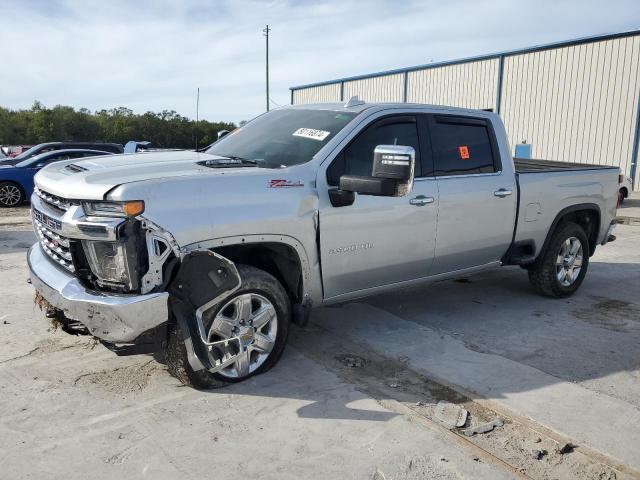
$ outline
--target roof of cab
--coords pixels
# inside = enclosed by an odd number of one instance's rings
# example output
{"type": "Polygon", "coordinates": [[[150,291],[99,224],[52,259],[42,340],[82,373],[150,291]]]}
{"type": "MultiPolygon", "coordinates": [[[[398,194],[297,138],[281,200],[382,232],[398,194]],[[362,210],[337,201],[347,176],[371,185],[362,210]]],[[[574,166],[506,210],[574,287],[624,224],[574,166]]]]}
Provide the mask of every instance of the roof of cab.
{"type": "Polygon", "coordinates": [[[490,117],[498,114],[485,110],[471,109],[451,106],[416,103],[392,102],[363,102],[350,106],[343,102],[303,104],[291,105],[284,106],[283,108],[325,110],[329,110],[359,113],[369,109],[377,109],[398,108],[440,110],[442,113],[470,115],[490,117]]]}

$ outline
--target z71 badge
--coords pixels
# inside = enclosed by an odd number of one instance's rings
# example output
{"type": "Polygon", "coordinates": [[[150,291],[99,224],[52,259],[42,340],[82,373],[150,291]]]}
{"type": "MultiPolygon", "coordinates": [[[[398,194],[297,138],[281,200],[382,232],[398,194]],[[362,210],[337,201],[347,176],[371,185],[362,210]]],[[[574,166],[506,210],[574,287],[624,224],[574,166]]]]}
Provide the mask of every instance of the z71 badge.
{"type": "Polygon", "coordinates": [[[301,181],[294,181],[282,179],[271,179],[269,185],[270,188],[283,188],[300,187],[304,187],[304,183],[301,181]]]}

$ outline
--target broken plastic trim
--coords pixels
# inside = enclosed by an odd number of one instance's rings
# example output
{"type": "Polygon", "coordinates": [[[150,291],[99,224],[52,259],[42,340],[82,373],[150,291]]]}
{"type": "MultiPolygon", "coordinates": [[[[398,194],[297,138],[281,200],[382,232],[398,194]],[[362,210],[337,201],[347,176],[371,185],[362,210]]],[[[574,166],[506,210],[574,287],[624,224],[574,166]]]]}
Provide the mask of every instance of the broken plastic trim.
{"type": "Polygon", "coordinates": [[[241,286],[241,280],[234,263],[222,256],[209,250],[198,250],[185,255],[177,275],[169,287],[171,311],[175,314],[178,325],[179,339],[184,342],[187,351],[189,363],[194,371],[205,369],[213,373],[231,365],[245,349],[239,336],[209,343],[202,319],[205,312],[216,305],[236,291],[241,286]],[[220,358],[215,358],[210,354],[216,347],[226,347],[236,342],[238,354],[234,355],[227,354],[220,358]]]}

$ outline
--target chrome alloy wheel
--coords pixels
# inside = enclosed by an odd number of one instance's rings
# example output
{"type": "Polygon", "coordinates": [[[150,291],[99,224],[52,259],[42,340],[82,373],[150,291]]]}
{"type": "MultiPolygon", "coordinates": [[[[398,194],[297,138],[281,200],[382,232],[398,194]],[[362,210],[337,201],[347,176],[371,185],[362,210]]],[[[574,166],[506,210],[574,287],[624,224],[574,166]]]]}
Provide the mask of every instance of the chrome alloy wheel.
{"type": "Polygon", "coordinates": [[[567,287],[573,284],[579,276],[582,267],[583,259],[583,250],[582,245],[579,239],[575,237],[569,237],[563,242],[557,255],[556,264],[556,275],[558,280],[563,286],[567,287]]]}
{"type": "Polygon", "coordinates": [[[10,184],[5,184],[0,189],[0,204],[6,207],[12,207],[18,205],[21,199],[22,195],[20,190],[17,186],[10,184]]]}
{"type": "Polygon", "coordinates": [[[217,341],[234,337],[239,337],[242,345],[240,353],[235,342],[230,342],[226,348],[236,350],[220,352],[224,354],[240,355],[234,363],[217,372],[225,377],[234,378],[244,377],[253,372],[265,362],[274,347],[277,333],[277,313],[272,303],[264,296],[254,293],[246,293],[234,297],[227,301],[215,316],[208,333],[209,342],[217,341]]]}

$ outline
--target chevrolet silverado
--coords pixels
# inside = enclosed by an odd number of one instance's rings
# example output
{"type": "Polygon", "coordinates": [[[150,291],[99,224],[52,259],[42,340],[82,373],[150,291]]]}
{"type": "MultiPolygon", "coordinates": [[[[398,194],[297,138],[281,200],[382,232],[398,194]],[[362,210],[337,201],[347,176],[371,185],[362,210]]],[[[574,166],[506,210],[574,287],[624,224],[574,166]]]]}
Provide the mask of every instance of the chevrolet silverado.
{"type": "Polygon", "coordinates": [[[372,104],[353,98],[347,103],[292,106],[268,112],[219,139],[204,152],[178,151],[70,160],[44,167],[35,177],[36,189],[31,199],[33,225],[40,240],[28,252],[31,280],[41,304],[68,326],[79,326],[109,345],[119,346],[161,339],[170,372],[186,384],[201,388],[220,386],[266,371],[276,363],[285,347],[290,321],[304,325],[312,308],[436,280],[458,277],[504,265],[519,265],[526,270],[534,290],[555,299],[573,294],[584,280],[594,249],[612,240],[618,190],[618,167],[513,158],[500,116],[490,112],[414,104],[372,104]]]}

